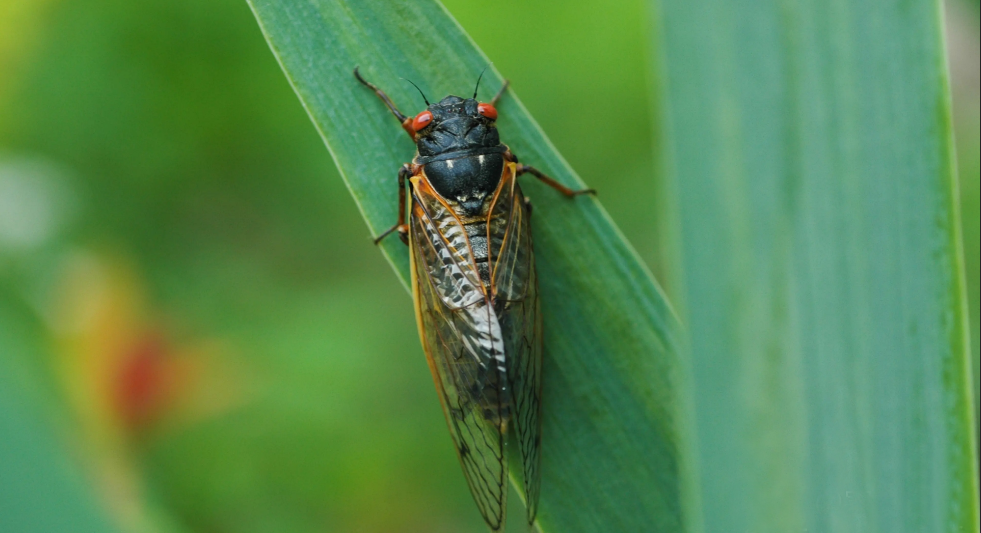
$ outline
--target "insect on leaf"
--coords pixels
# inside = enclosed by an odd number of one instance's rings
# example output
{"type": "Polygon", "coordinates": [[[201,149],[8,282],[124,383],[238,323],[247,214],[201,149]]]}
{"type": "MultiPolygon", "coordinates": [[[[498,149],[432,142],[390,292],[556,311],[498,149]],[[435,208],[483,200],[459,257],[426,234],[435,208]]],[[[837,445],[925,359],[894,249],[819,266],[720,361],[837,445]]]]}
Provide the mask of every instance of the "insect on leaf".
{"type": "MultiPolygon", "coordinates": [[[[533,203],[532,230],[544,334],[542,475],[538,522],[545,532],[687,531],[685,509],[691,508],[689,466],[685,460],[687,407],[684,366],[678,354],[679,324],[663,293],[595,198],[579,198],[573,202],[530,180],[521,186],[533,203]]],[[[414,154],[414,146],[378,99],[352,78],[351,69],[358,65],[366,78],[384,88],[407,116],[421,110],[419,94],[399,77],[415,80],[427,94],[471,94],[477,75],[489,62],[439,3],[431,1],[252,0],[250,4],[273,51],[324,140],[365,217],[372,236],[380,234],[395,221],[397,205],[396,172],[414,154]]],[[[512,92],[498,104],[501,139],[522,159],[575,189],[584,186],[528,114],[512,92]]],[[[380,244],[404,283],[409,281],[408,251],[396,238],[380,244]]],[[[481,83],[479,98],[486,102],[502,84],[502,77],[491,67],[481,83]]],[[[520,461],[511,460],[510,473],[522,491],[520,461]]]]}

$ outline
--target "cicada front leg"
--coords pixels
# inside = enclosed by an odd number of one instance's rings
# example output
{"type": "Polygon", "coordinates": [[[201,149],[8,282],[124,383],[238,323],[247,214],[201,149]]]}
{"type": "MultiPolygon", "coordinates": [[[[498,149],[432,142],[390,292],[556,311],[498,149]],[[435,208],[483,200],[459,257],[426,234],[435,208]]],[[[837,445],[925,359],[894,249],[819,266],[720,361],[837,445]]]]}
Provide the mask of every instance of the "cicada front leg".
{"type": "Polygon", "coordinates": [[[565,196],[569,198],[584,194],[597,195],[595,189],[587,189],[575,190],[569,188],[532,166],[521,164],[516,156],[509,150],[505,154],[506,160],[516,163],[516,172],[515,177],[519,177],[526,173],[531,174],[545,184],[553,188],[565,196]]]}
{"type": "Polygon", "coordinates": [[[403,243],[408,244],[408,226],[405,222],[406,218],[406,180],[412,175],[412,170],[410,164],[403,164],[398,173],[399,199],[398,210],[398,222],[375,239],[374,244],[378,244],[386,237],[393,232],[398,232],[399,236],[403,243]]]}
{"type": "Polygon", "coordinates": [[[579,195],[586,194],[597,195],[595,189],[586,189],[574,190],[567,187],[532,166],[518,163],[516,167],[516,176],[520,176],[528,172],[547,185],[553,188],[565,196],[571,198],[579,195]]]}
{"type": "Polygon", "coordinates": [[[497,103],[507,90],[509,86],[509,80],[504,80],[502,86],[496,94],[491,100],[490,104],[496,107],[497,103]]]}
{"type": "Polygon", "coordinates": [[[413,117],[408,117],[399,110],[388,96],[387,94],[375,85],[365,80],[361,75],[359,71],[359,67],[355,67],[354,71],[354,75],[358,81],[373,91],[379,97],[401,124],[404,130],[415,140],[415,131],[412,126],[413,117]]]}
{"type": "MultiPolygon", "coordinates": [[[[567,187],[532,166],[521,164],[516,157],[509,149],[504,156],[509,160],[516,163],[516,178],[528,172],[547,185],[553,188],[565,196],[571,198],[579,195],[586,194],[597,195],[595,189],[591,189],[574,190],[567,187]]],[[[505,93],[509,86],[509,81],[505,80],[501,88],[491,101],[491,105],[495,105],[505,93]]]]}

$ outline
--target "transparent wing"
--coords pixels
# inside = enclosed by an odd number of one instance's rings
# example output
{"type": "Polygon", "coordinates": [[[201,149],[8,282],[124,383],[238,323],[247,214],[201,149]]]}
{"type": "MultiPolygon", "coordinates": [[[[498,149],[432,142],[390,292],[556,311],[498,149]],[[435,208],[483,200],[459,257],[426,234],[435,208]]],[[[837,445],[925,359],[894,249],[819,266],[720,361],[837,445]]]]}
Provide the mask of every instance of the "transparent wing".
{"type": "Polygon", "coordinates": [[[488,224],[492,273],[492,291],[504,341],[504,350],[507,355],[507,373],[512,399],[512,424],[521,456],[528,522],[533,523],[537,514],[540,485],[542,328],[528,208],[511,172],[506,172],[502,186],[491,212],[491,219],[488,224]]]}
{"type": "Polygon", "coordinates": [[[413,282],[420,333],[448,425],[466,478],[475,501],[486,523],[495,531],[503,530],[506,514],[507,478],[507,428],[510,412],[502,332],[494,309],[474,265],[464,229],[452,211],[441,202],[424,181],[414,178],[410,230],[413,282]]]}
{"type": "Polygon", "coordinates": [[[496,300],[519,301],[525,299],[527,291],[533,284],[534,266],[531,236],[527,208],[524,203],[524,198],[508,165],[490,212],[488,224],[488,239],[490,251],[492,294],[496,300]]]}

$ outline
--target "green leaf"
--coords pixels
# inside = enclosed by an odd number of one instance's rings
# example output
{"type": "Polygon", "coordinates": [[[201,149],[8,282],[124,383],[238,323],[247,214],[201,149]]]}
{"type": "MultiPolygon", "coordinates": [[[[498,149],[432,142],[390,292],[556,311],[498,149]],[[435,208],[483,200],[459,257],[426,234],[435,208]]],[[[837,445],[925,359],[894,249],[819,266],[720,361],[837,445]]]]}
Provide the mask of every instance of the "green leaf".
{"type": "MultiPolygon", "coordinates": [[[[684,371],[676,349],[679,336],[676,318],[651,276],[595,199],[582,197],[571,202],[535,181],[523,184],[535,207],[533,223],[545,327],[545,406],[542,495],[539,519],[544,531],[684,531],[688,466],[681,458],[686,448],[684,371]]],[[[331,152],[374,235],[396,222],[396,171],[415,153],[413,144],[377,98],[352,78],[353,67],[360,65],[363,76],[385,89],[407,116],[422,109],[421,97],[401,76],[415,81],[433,100],[450,93],[468,95],[488,60],[436,1],[316,0],[305,2],[251,0],[252,8],[272,49],[331,152]]],[[[583,186],[522,106],[513,91],[499,104],[501,136],[521,158],[571,186],[583,186]]],[[[392,237],[381,245],[404,283],[409,278],[406,247],[392,237]]],[[[489,68],[481,86],[481,97],[490,98],[503,82],[498,73],[489,68]]],[[[412,312],[407,301],[403,313],[412,312]]]]}
{"type": "Polygon", "coordinates": [[[105,533],[117,530],[81,472],[61,435],[51,427],[53,404],[36,369],[44,351],[40,345],[37,324],[28,318],[29,314],[4,300],[9,292],[0,286],[0,531],[27,533],[57,533],[67,531],[83,533],[105,533]]]}
{"type": "Polygon", "coordinates": [[[967,353],[967,325],[953,173],[948,90],[939,6],[934,2],[756,2],[751,0],[655,1],[662,52],[670,175],[679,213],[678,263],[693,358],[699,469],[706,531],[978,532],[978,477],[967,353]]]}

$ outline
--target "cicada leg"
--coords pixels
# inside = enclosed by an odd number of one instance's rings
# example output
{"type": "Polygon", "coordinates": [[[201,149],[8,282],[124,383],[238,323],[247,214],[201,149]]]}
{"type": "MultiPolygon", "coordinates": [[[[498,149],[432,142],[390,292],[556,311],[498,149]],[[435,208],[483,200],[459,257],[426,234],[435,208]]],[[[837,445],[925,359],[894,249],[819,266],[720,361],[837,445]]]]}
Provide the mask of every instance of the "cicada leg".
{"type": "Polygon", "coordinates": [[[409,164],[404,164],[398,172],[399,200],[398,211],[398,222],[375,239],[374,244],[378,244],[386,237],[393,232],[398,232],[399,236],[403,243],[408,244],[408,226],[405,222],[406,214],[406,187],[405,180],[410,177],[412,172],[409,164]]]}
{"type": "Polygon", "coordinates": [[[386,93],[373,84],[365,80],[359,73],[359,67],[355,67],[353,73],[358,81],[373,91],[383,102],[400,122],[403,128],[414,141],[415,137],[415,132],[412,126],[412,117],[408,117],[399,111],[395,105],[387,95],[386,93]]]}
{"type": "MultiPolygon", "coordinates": [[[[518,158],[509,149],[505,156],[509,160],[517,163],[516,170],[516,178],[526,173],[530,173],[544,183],[555,189],[567,197],[571,198],[579,195],[586,194],[597,195],[595,189],[590,189],[574,190],[567,187],[535,168],[529,165],[524,165],[518,162],[518,158]]],[[[496,95],[491,100],[491,105],[495,105],[505,93],[509,86],[509,80],[504,80],[504,83],[496,95]]]]}
{"type": "Polygon", "coordinates": [[[529,173],[547,185],[548,185],[567,197],[571,198],[579,195],[586,194],[597,195],[595,189],[588,189],[574,190],[567,187],[533,167],[531,166],[518,163],[516,167],[516,177],[529,173]]]}
{"type": "Polygon", "coordinates": [[[492,99],[490,103],[492,106],[496,106],[497,103],[504,94],[509,86],[509,80],[504,80],[502,86],[496,94],[492,99]]]}

